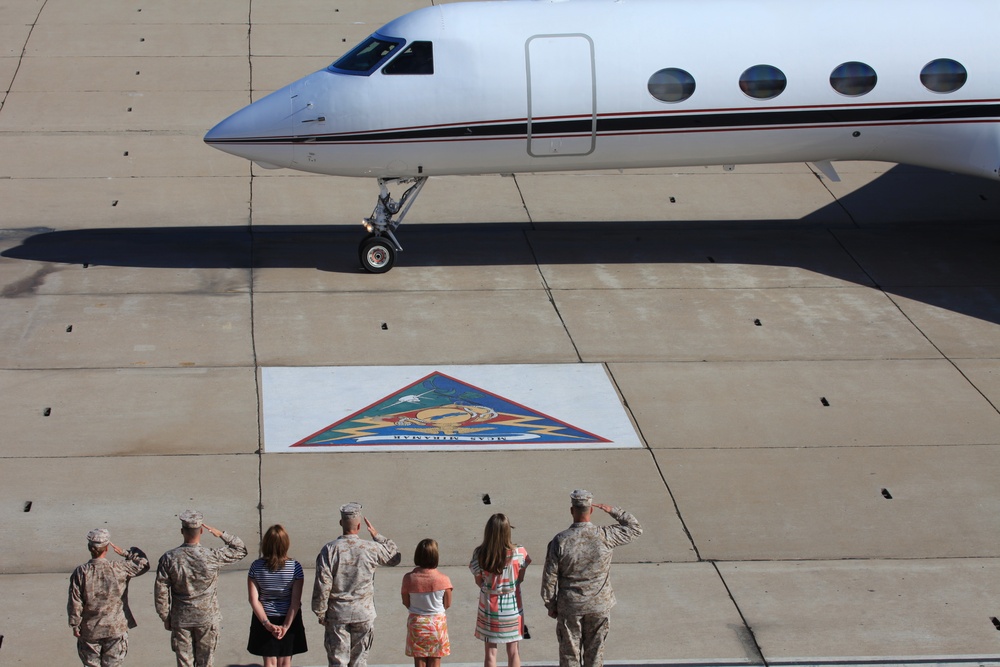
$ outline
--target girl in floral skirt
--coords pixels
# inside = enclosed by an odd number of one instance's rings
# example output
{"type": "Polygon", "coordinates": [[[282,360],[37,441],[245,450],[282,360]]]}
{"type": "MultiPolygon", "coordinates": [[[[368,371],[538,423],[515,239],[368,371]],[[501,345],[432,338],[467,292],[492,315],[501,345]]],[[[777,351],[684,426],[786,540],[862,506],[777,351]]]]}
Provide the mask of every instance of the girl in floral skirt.
{"type": "Polygon", "coordinates": [[[439,667],[441,658],[450,654],[450,644],[445,610],[450,607],[452,595],[452,585],[449,578],[438,571],[439,551],[437,542],[427,537],[417,545],[414,555],[415,568],[403,577],[401,592],[402,602],[409,610],[405,654],[414,658],[414,667],[439,667]]]}

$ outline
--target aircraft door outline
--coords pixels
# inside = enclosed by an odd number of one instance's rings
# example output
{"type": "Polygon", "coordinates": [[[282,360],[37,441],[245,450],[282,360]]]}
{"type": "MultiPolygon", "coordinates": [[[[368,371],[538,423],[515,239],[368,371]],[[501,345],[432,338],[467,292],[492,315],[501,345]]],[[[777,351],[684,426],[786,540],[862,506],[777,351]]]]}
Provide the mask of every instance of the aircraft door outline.
{"type": "Polygon", "coordinates": [[[596,66],[594,43],[590,36],[580,33],[564,34],[539,34],[526,39],[525,47],[527,86],[527,153],[533,157],[585,156],[593,153],[596,147],[597,111],[596,66]]]}

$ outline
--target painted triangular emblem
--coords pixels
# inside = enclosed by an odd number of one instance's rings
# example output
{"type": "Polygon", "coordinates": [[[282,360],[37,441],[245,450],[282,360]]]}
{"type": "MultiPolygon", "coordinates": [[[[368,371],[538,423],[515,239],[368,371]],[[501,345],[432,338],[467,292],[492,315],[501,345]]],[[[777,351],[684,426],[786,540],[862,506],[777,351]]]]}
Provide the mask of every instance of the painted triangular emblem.
{"type": "Polygon", "coordinates": [[[518,443],[523,445],[582,444],[609,443],[609,440],[517,403],[439,372],[434,372],[296,443],[291,447],[315,447],[409,445],[494,445],[506,443],[518,443]]]}

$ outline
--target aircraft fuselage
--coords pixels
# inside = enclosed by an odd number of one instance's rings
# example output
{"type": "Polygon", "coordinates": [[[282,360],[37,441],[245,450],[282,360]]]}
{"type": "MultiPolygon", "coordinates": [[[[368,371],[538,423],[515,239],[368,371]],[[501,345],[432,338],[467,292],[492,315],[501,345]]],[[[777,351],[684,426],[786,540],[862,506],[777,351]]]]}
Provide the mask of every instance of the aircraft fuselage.
{"type": "Polygon", "coordinates": [[[449,4],[421,9],[392,21],[331,65],[251,104],[218,124],[204,138],[212,146],[268,166],[332,175],[379,178],[381,192],[359,252],[363,267],[376,273],[388,270],[401,246],[393,233],[429,176],[813,161],[827,175],[836,179],[833,160],[875,160],[911,164],[990,178],[1000,176],[1000,68],[990,39],[1000,21],[998,0],[839,0],[833,3],[798,0],[508,0],[449,4]],[[398,201],[392,198],[388,185],[414,182],[398,201]]]}
{"type": "Polygon", "coordinates": [[[923,1],[807,3],[796,0],[511,0],[441,5],[418,10],[384,25],[375,35],[399,42],[399,48],[369,73],[344,73],[332,68],[309,75],[234,114],[205,136],[210,145],[269,165],[331,175],[381,177],[836,160],[880,160],[915,164],[995,178],[1000,167],[1000,66],[988,40],[991,27],[1000,25],[1000,3],[968,0],[945,4],[923,1]],[[433,73],[386,73],[396,56],[414,42],[430,42],[433,50],[433,73]],[[943,61],[943,78],[963,76],[947,70],[957,64],[966,76],[959,87],[939,93],[921,82],[923,68],[943,61]],[[875,84],[861,95],[848,67],[848,95],[833,88],[830,77],[838,67],[853,64],[862,88],[875,84]],[[685,99],[664,101],[651,94],[654,75],[664,71],[666,97],[685,99]]]}

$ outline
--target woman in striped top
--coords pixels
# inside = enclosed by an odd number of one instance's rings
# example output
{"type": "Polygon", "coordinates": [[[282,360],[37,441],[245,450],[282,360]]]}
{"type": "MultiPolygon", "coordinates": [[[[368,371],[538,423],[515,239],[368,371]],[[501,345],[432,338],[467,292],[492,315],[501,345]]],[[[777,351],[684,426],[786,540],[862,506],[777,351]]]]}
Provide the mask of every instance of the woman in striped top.
{"type": "Polygon", "coordinates": [[[253,563],[248,574],[248,596],[253,612],[247,649],[249,653],[264,657],[264,667],[291,667],[291,655],[307,652],[306,637],[300,614],[300,606],[304,575],[301,563],[287,557],[290,541],[288,534],[280,524],[269,527],[261,541],[260,550],[262,557],[253,563]]]}
{"type": "Polygon", "coordinates": [[[525,571],[531,560],[525,548],[511,542],[511,526],[507,517],[500,513],[492,515],[485,526],[483,543],[474,550],[469,566],[481,591],[478,609],[475,636],[485,642],[484,667],[496,667],[498,644],[505,644],[508,667],[520,667],[518,644],[525,634],[520,586],[524,578],[525,571]]]}

